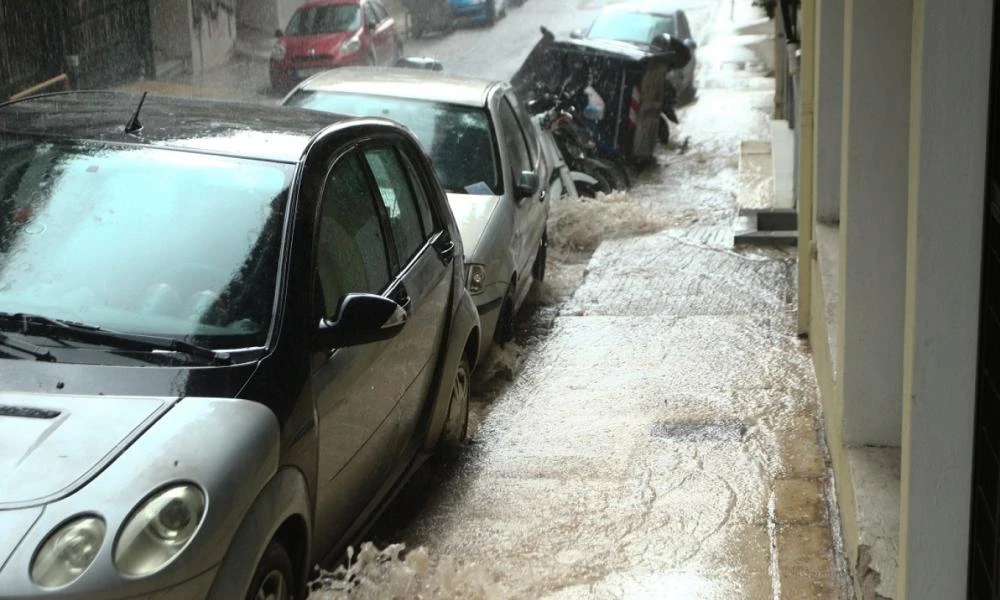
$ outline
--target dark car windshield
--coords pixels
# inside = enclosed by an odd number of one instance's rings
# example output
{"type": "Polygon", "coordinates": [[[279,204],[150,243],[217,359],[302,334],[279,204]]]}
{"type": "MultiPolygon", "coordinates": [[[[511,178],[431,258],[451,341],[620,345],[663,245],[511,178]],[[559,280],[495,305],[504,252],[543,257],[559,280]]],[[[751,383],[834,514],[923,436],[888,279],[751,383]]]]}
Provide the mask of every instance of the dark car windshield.
{"type": "Polygon", "coordinates": [[[655,37],[664,33],[673,34],[674,20],[671,15],[660,15],[614,11],[605,11],[598,16],[587,35],[590,38],[609,39],[644,44],[649,44],[655,37]]]}
{"type": "Polygon", "coordinates": [[[217,348],[253,347],[265,344],[273,310],[279,253],[291,166],[154,148],[42,143],[0,135],[0,312],[22,312],[81,322],[123,332],[167,336],[217,348]]]}
{"type": "Polygon", "coordinates": [[[443,188],[450,192],[491,195],[503,193],[493,135],[486,109],[421,100],[371,95],[300,90],[287,99],[288,105],[348,115],[385,117],[406,125],[416,136],[428,153],[443,188]]]}
{"type": "Polygon", "coordinates": [[[284,34],[291,36],[301,36],[354,31],[360,28],[360,6],[356,4],[337,4],[333,5],[319,6],[299,9],[293,15],[284,34]]]}

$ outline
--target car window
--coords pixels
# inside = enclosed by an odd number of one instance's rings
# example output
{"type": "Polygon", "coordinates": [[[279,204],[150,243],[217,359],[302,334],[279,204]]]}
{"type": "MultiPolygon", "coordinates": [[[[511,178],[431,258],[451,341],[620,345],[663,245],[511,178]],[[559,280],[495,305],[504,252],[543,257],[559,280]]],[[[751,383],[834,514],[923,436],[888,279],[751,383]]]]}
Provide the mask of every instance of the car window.
{"type": "Polygon", "coordinates": [[[678,34],[682,41],[686,39],[692,38],[688,22],[685,13],[679,12],[677,15],[677,20],[678,34]]]}
{"type": "Polygon", "coordinates": [[[470,194],[492,195],[504,193],[494,133],[485,108],[463,106],[423,100],[363,94],[306,90],[299,90],[286,100],[285,105],[295,106],[347,115],[384,117],[400,122],[412,131],[430,157],[436,174],[445,191],[470,194]]]}
{"type": "Polygon", "coordinates": [[[394,149],[384,147],[366,151],[365,157],[373,175],[388,216],[400,265],[405,266],[410,260],[424,246],[426,230],[422,222],[423,217],[420,212],[407,171],[401,163],[394,149]]]}
{"type": "Polygon", "coordinates": [[[217,348],[260,346],[266,341],[276,296],[276,284],[289,184],[294,169],[287,165],[163,149],[35,142],[0,135],[0,303],[5,311],[41,314],[52,318],[75,320],[118,331],[174,337],[217,348]]]}
{"type": "Polygon", "coordinates": [[[529,117],[514,94],[511,93],[506,96],[506,100],[510,102],[513,111],[520,125],[522,132],[525,136],[529,152],[529,157],[532,165],[535,164],[539,151],[539,144],[536,130],[529,117]]]}
{"type": "Polygon", "coordinates": [[[365,12],[367,22],[370,27],[376,27],[380,20],[376,14],[374,8],[370,2],[365,4],[364,10],[365,12]]]}
{"type": "Polygon", "coordinates": [[[389,15],[386,9],[381,3],[376,0],[369,0],[369,4],[372,6],[379,21],[380,22],[388,18],[389,15]]]}
{"type": "Polygon", "coordinates": [[[364,168],[356,156],[352,154],[343,158],[333,167],[324,186],[319,214],[316,256],[316,266],[325,316],[334,316],[340,301],[345,294],[355,292],[382,293],[390,281],[389,261],[374,193],[370,187],[364,168]]]}
{"type": "Polygon", "coordinates": [[[360,28],[360,15],[359,6],[355,4],[338,4],[315,7],[302,8],[294,13],[285,31],[285,35],[292,36],[299,36],[354,31],[360,28]]]}
{"type": "Polygon", "coordinates": [[[499,118],[500,125],[504,133],[504,141],[506,153],[509,160],[509,168],[512,180],[516,185],[521,171],[532,170],[531,164],[524,136],[517,119],[508,102],[504,100],[500,105],[499,118]]]}
{"type": "Polygon", "coordinates": [[[593,24],[587,36],[591,38],[608,39],[645,44],[649,44],[655,37],[664,33],[673,34],[674,28],[673,17],[668,15],[658,15],[612,11],[607,11],[600,14],[593,24]]]}

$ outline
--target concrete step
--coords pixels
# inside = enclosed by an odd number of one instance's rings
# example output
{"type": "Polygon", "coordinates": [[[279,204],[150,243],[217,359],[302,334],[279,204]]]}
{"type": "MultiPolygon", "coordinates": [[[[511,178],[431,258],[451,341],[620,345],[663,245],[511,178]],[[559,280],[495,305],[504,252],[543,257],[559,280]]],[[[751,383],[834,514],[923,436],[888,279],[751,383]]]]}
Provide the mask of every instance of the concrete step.
{"type": "Polygon", "coordinates": [[[773,230],[769,231],[753,230],[738,232],[734,235],[734,244],[777,246],[792,246],[797,245],[797,239],[798,235],[796,230],[773,230]]]}

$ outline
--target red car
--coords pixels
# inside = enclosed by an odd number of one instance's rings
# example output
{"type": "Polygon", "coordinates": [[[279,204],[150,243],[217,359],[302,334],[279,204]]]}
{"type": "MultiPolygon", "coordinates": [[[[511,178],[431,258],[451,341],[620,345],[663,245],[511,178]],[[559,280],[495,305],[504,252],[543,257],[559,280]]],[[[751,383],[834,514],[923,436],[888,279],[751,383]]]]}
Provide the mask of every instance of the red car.
{"type": "Polygon", "coordinates": [[[318,72],[339,66],[356,65],[391,65],[402,56],[403,44],[393,19],[379,0],[316,0],[302,5],[292,16],[285,31],[278,30],[270,61],[270,79],[272,87],[279,90],[289,89],[302,80],[318,72]]]}

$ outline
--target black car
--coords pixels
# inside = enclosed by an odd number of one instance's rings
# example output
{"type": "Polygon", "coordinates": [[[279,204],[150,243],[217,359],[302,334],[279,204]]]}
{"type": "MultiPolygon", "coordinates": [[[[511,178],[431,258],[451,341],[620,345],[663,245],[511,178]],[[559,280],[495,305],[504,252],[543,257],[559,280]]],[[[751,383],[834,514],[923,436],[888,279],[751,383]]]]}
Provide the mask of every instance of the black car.
{"type": "Polygon", "coordinates": [[[575,38],[608,39],[631,43],[643,48],[649,48],[659,36],[666,34],[689,49],[690,58],[682,68],[671,70],[666,77],[675,94],[677,105],[683,105],[693,101],[696,95],[695,79],[696,61],[695,51],[697,44],[693,39],[686,13],[682,10],[658,0],[631,0],[604,6],[589,28],[576,30],[570,35],[575,38]]]}
{"type": "Polygon", "coordinates": [[[465,287],[462,241],[443,193],[416,139],[399,125],[381,119],[349,119],[294,109],[136,96],[107,92],[50,94],[0,106],[0,587],[5,598],[68,596],[75,598],[302,598],[308,572],[354,542],[419,464],[435,450],[458,448],[466,437],[469,379],[480,345],[479,318],[465,287]]]}

